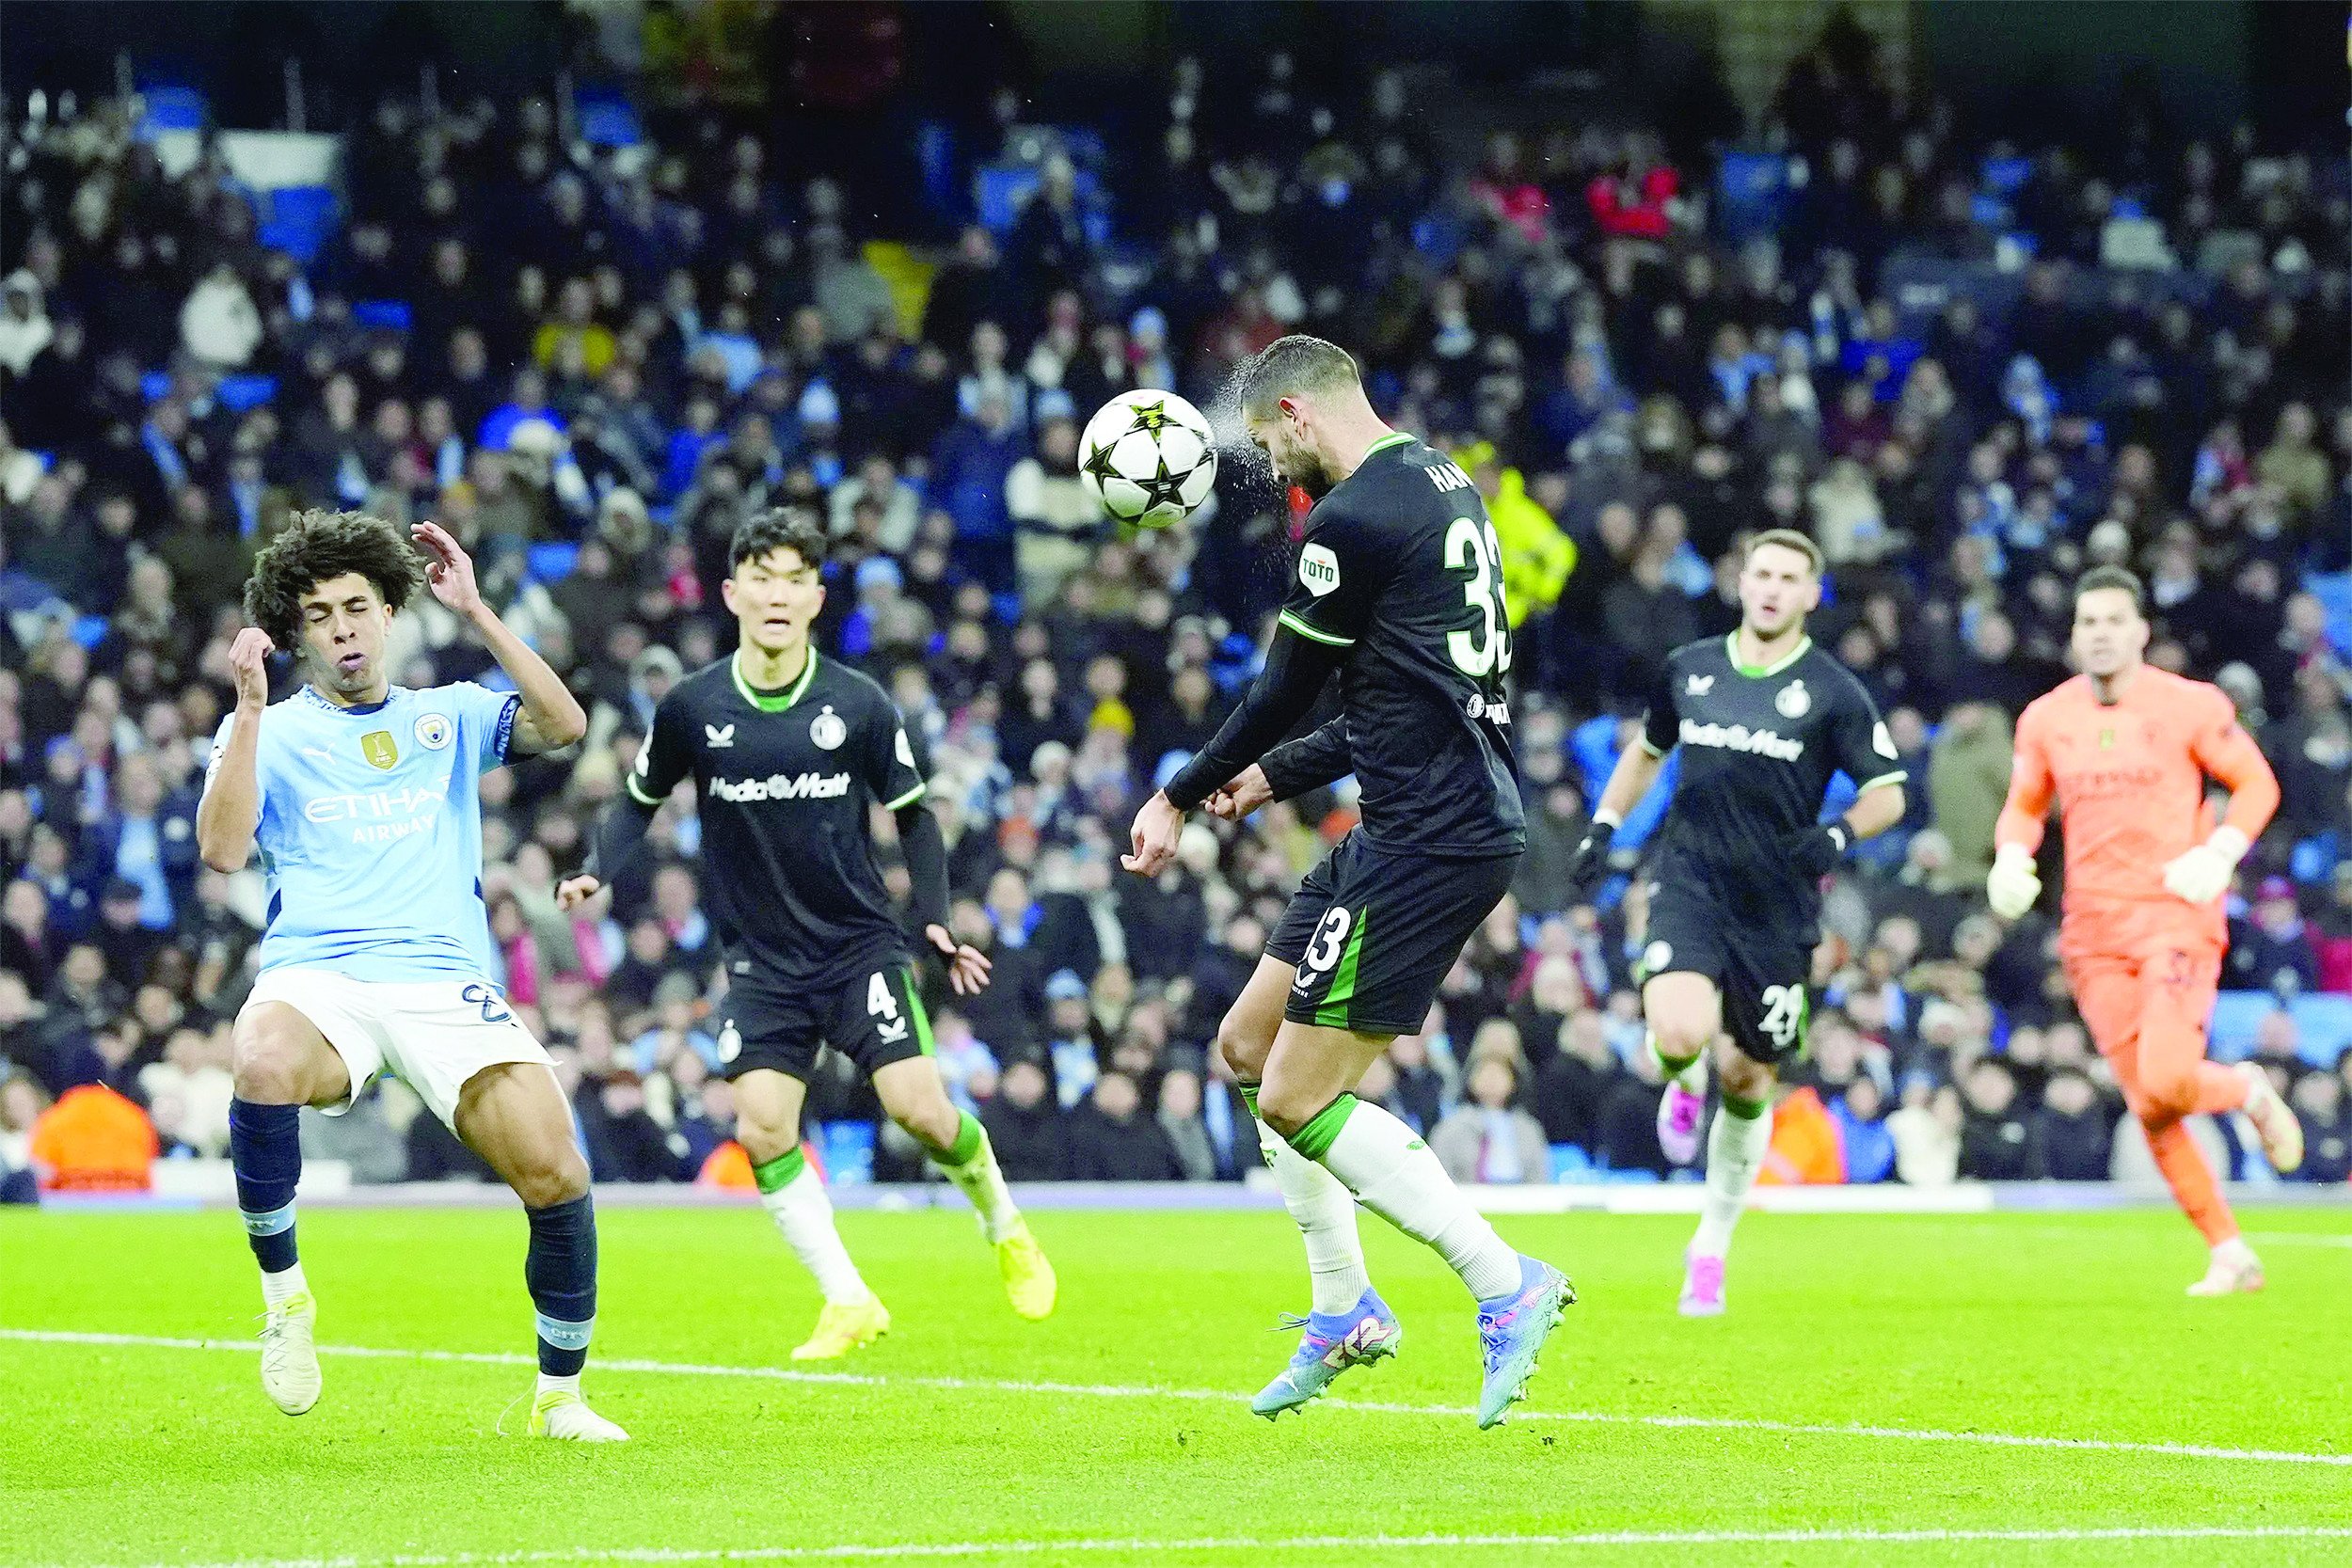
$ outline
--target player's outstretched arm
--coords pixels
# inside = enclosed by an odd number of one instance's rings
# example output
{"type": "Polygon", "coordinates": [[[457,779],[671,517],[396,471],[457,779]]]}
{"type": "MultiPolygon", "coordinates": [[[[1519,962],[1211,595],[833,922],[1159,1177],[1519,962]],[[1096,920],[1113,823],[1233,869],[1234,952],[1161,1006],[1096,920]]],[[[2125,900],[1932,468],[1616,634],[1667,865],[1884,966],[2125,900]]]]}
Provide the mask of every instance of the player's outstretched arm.
{"type": "Polygon", "coordinates": [[[510,630],[482,598],[470,557],[440,525],[428,522],[412,526],[412,539],[427,558],[427,578],[434,595],[450,610],[469,622],[516,686],[522,700],[511,738],[510,751],[531,755],[576,743],[587,733],[587,717],[580,704],[544,658],[510,630]]]}
{"type": "Polygon", "coordinates": [[[1259,763],[1246,768],[1211,795],[1203,806],[1213,815],[1237,823],[1271,801],[1290,800],[1341,779],[1354,769],[1345,716],[1339,715],[1307,735],[1271,749],[1259,763]]]}
{"type": "Polygon", "coordinates": [[[1347,650],[1303,637],[1279,625],[1267,650],[1264,667],[1213,740],[1140,808],[1132,832],[1131,853],[1121,858],[1125,869],[1153,877],[1172,861],[1184,816],[1258,760],[1306,715],[1347,650]]]}
{"type": "Polygon", "coordinates": [[[243,869],[251,854],[260,815],[258,740],[268,688],[266,660],[275,648],[270,639],[257,628],[241,629],[231,645],[230,658],[237,688],[237,700],[226,743],[213,763],[199,807],[196,826],[199,854],[207,867],[228,874],[243,869]]]}

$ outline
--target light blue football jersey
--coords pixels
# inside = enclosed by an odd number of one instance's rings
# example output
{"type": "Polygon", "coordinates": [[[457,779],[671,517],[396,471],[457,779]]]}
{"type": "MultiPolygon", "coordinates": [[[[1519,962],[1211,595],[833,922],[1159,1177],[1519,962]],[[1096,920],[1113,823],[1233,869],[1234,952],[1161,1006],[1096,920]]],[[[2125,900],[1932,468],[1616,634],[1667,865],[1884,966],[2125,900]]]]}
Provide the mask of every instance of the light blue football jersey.
{"type": "MultiPolygon", "coordinates": [[[[341,709],[308,687],[264,709],[256,768],[262,803],[256,841],[270,893],[259,967],[320,966],[365,982],[405,982],[458,976],[487,980],[499,974],[481,891],[480,777],[503,763],[521,699],[468,681],[421,690],[392,687],[383,704],[341,709]]],[[[234,715],[216,733],[207,780],[220,765],[234,715]]]]}

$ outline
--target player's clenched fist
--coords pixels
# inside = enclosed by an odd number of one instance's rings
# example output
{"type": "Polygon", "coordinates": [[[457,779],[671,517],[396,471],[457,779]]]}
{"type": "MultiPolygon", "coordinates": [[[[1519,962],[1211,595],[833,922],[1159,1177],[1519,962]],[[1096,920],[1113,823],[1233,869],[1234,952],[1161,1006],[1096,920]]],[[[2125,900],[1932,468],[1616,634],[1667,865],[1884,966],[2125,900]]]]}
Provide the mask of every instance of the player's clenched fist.
{"type": "Polygon", "coordinates": [[[239,631],[232,642],[230,658],[236,687],[238,707],[256,714],[266,705],[268,697],[267,659],[276,650],[272,639],[257,628],[247,627],[239,631]]]}
{"type": "Polygon", "coordinates": [[[2001,846],[1986,882],[1987,900],[1994,913],[2007,922],[2018,919],[2033,907],[2042,891],[2033,855],[2019,845],[2001,846]]]}
{"type": "Polygon", "coordinates": [[[556,892],[556,901],[560,910],[569,912],[582,907],[601,890],[601,883],[596,876],[580,874],[559,882],[556,892]]]}
{"type": "Polygon", "coordinates": [[[1273,800],[1273,789],[1262,767],[1254,764],[1212,795],[1203,804],[1206,811],[1221,819],[1239,822],[1273,800]]]}

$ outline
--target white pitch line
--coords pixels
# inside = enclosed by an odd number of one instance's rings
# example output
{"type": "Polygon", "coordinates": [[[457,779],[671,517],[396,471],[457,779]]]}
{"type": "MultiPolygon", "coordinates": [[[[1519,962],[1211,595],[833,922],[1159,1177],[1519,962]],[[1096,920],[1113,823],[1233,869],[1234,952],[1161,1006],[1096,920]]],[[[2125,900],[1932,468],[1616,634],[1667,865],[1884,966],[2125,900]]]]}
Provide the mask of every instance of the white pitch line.
{"type": "MultiPolygon", "coordinates": [[[[1513,1413],[1513,1420],[1884,1440],[2352,1468],[2352,1452],[2317,1452],[2194,1444],[1847,1423],[1814,1423],[1742,1418],[1521,1409],[1513,1413]]],[[[766,1380],[797,1384],[983,1393],[1044,1394],[1089,1398],[1237,1403],[1242,1396],[1229,1390],[946,1376],[815,1372],[768,1367],[688,1363],[635,1358],[593,1357],[593,1365],[601,1371],[766,1380]]],[[[0,1341],[167,1349],[256,1354],[253,1341],[131,1335],[100,1332],[0,1329],[0,1341]]],[[[534,1368],[536,1357],[518,1354],[377,1347],[320,1345],[319,1354],[347,1357],[534,1368]]],[[[1329,1398],[1316,1402],[1324,1409],[1424,1417],[1465,1418],[1476,1414],[1470,1407],[1329,1398]]]]}
{"type": "Polygon", "coordinates": [[[949,1560],[967,1557],[1238,1552],[1255,1555],[1301,1550],[1367,1551],[1443,1548],[1864,1544],[2034,1544],[2352,1539],[2352,1526],[2153,1526],[2114,1528],[1840,1529],[1378,1534],[1279,1537],[1104,1538],[746,1547],[742,1548],[589,1547],[498,1553],[401,1554],[285,1559],[248,1559],[212,1564],[146,1564],[141,1568],[513,1568],[550,1562],[614,1562],[657,1564],[949,1560]]]}

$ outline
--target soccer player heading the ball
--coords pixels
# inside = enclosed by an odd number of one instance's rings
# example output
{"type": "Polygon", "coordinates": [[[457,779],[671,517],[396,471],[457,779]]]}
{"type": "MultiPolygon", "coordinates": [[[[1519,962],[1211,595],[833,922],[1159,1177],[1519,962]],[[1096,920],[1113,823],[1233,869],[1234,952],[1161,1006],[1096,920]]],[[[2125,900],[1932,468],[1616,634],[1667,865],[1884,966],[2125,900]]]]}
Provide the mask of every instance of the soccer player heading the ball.
{"type": "Polygon", "coordinates": [[[1402,1329],[1366,1277],[1353,1210],[1359,1203],[1439,1253],[1477,1299],[1486,1369],[1478,1410],[1481,1427],[1498,1424],[1523,1391],[1572,1291],[1561,1272],[1505,1245],[1407,1125],[1351,1091],[1394,1037],[1418,1031],[1466,941],[1506,891],[1526,842],[1502,680],[1512,662],[1498,543],[1476,487],[1444,454],[1382,422],[1371,407],[1352,358],[1328,341],[1295,335],[1271,343],[1236,373],[1248,436],[1270,457],[1276,479],[1318,498],[1261,674],[1214,739],[1137,812],[1126,868],[1153,876],[1172,860],[1186,814],[1205,804],[1229,819],[1354,771],[1362,785],[1362,821],[1305,880],[1247,988],[1220,1026],[1218,1046],[1258,1115],[1261,1143],[1307,1243],[1314,1301],[1293,1361],[1252,1402],[1269,1419],[1321,1394],[1343,1370],[1394,1353],[1402,1329]],[[1343,714],[1307,738],[1277,748],[1337,673],[1343,714]]]}

